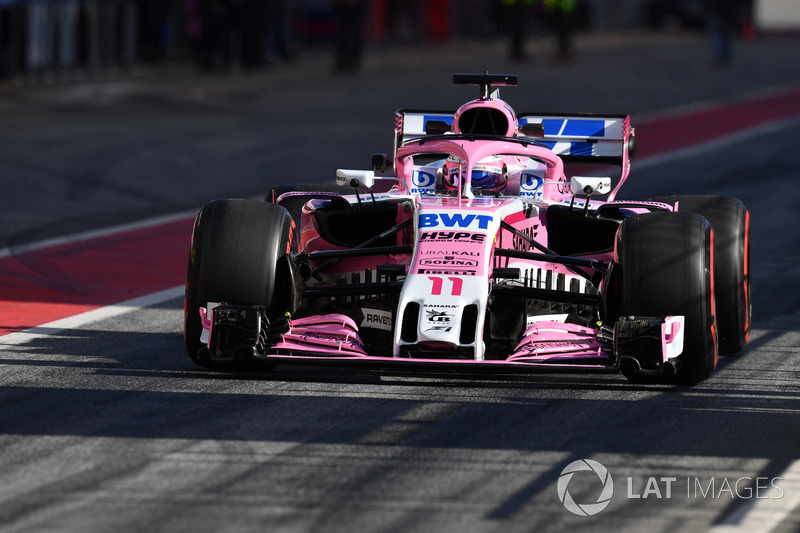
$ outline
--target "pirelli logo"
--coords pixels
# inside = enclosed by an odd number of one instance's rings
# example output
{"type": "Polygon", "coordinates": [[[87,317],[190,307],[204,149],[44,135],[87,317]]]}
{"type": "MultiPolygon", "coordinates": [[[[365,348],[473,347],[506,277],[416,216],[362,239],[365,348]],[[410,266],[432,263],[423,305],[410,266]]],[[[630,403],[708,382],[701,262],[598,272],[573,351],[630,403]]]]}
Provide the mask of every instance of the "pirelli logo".
{"type": "Polygon", "coordinates": [[[451,275],[472,276],[476,276],[476,271],[472,270],[443,269],[419,269],[418,274],[438,274],[451,275]]]}

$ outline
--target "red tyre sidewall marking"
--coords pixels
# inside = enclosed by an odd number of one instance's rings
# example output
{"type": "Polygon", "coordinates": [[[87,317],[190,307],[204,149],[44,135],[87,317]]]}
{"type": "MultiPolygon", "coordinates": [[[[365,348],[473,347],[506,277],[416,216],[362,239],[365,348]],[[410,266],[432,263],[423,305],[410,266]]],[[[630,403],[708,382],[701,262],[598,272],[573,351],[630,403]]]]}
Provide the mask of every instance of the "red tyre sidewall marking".
{"type": "Polygon", "coordinates": [[[714,367],[716,367],[718,360],[718,351],[717,336],[715,298],[715,272],[714,249],[714,231],[712,227],[709,232],[710,236],[710,302],[712,321],[711,319],[710,332],[713,340],[714,352],[714,367]]]}
{"type": "Polygon", "coordinates": [[[744,245],[744,268],[743,266],[744,275],[745,312],[746,314],[745,323],[745,342],[749,341],[750,324],[751,320],[750,297],[750,276],[749,272],[750,250],[750,244],[749,240],[750,232],[750,213],[746,211],[744,245]]]}

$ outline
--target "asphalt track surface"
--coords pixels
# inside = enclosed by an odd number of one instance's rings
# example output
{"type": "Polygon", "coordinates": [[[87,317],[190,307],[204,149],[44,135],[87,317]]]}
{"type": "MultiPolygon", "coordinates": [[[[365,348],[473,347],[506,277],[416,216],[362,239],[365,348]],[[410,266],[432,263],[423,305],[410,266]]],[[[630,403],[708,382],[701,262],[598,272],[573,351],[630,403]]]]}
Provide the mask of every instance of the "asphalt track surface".
{"type": "MultiPolygon", "coordinates": [[[[461,43],[440,48],[372,51],[358,76],[332,76],[325,57],[313,54],[260,74],[200,77],[170,70],[94,83],[13,88],[0,93],[0,249],[0,473],[0,531],[680,531],[796,531],[800,526],[800,357],[798,164],[800,72],[797,35],[770,36],[737,46],[734,64],[728,69],[710,69],[706,42],[697,35],[585,36],[572,65],[549,64],[549,43],[534,42],[535,60],[516,66],[505,61],[503,43],[461,43]],[[285,366],[260,375],[217,374],[194,367],[182,350],[180,293],[192,214],[211,197],[255,197],[276,182],[332,181],[335,167],[366,168],[371,152],[390,150],[393,111],[399,107],[451,109],[474,96],[474,88],[449,85],[451,72],[486,70],[519,73],[521,86],[502,94],[518,110],[632,113],[641,149],[622,197],[641,198],[667,193],[723,194],[743,198],[752,215],[753,324],[750,343],[742,354],[722,359],[712,379],[693,387],[637,386],[616,375],[485,375],[285,366]],[[558,484],[565,467],[584,458],[604,465],[614,482],[613,499],[595,516],[575,516],[559,500],[558,484]]],[[[594,472],[579,471],[568,484],[568,495],[578,504],[595,504],[603,486],[594,472]]]]}

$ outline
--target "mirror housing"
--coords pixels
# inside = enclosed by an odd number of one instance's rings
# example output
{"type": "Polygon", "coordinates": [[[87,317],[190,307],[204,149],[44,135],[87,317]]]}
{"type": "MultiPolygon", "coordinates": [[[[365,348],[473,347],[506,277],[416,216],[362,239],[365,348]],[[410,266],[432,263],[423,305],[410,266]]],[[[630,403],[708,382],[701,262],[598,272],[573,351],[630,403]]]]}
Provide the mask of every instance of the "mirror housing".
{"type": "Polygon", "coordinates": [[[582,194],[588,195],[595,194],[608,194],[611,190],[611,177],[597,177],[573,176],[570,180],[571,191],[573,195],[582,194]]]}
{"type": "Polygon", "coordinates": [[[444,121],[440,120],[429,120],[425,122],[425,131],[426,135],[438,135],[447,133],[451,131],[451,125],[444,121]]]}
{"type": "Polygon", "coordinates": [[[375,181],[375,172],[371,170],[363,170],[337,169],[336,174],[336,181],[337,185],[345,187],[361,187],[372,188],[375,181]]]}
{"type": "Polygon", "coordinates": [[[545,130],[544,125],[540,123],[535,123],[529,122],[524,124],[519,128],[519,132],[526,137],[533,138],[544,138],[545,134],[545,130]]]}
{"type": "Polygon", "coordinates": [[[376,173],[381,174],[387,170],[391,165],[391,160],[388,154],[384,153],[374,153],[371,158],[372,170],[376,173]]]}

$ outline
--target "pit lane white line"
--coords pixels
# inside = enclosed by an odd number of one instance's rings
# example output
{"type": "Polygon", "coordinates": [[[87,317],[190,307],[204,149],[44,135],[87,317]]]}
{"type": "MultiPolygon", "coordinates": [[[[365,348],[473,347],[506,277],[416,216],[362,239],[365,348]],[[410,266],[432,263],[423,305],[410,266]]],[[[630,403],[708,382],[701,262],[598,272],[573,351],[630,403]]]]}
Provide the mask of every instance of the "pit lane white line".
{"type": "Polygon", "coordinates": [[[184,285],[170,288],[112,305],[99,308],[21,331],[8,334],[0,337],[0,346],[20,345],[34,338],[51,335],[55,335],[63,331],[78,328],[86,324],[113,317],[144,308],[151,307],[170,300],[182,297],[185,289],[184,285]]]}
{"type": "Polygon", "coordinates": [[[187,211],[178,213],[145,219],[137,222],[82,232],[24,244],[16,246],[0,248],[0,258],[16,255],[62,245],[76,243],[102,237],[106,237],[137,230],[150,228],[155,226],[167,224],[181,220],[192,218],[196,215],[198,211],[187,211]]]}
{"type": "Polygon", "coordinates": [[[767,533],[773,530],[795,510],[800,504],[800,460],[796,460],[776,478],[782,478],[778,483],[779,489],[772,487],[760,498],[753,498],[748,500],[736,509],[724,520],[710,529],[710,533],[767,533]]]}

